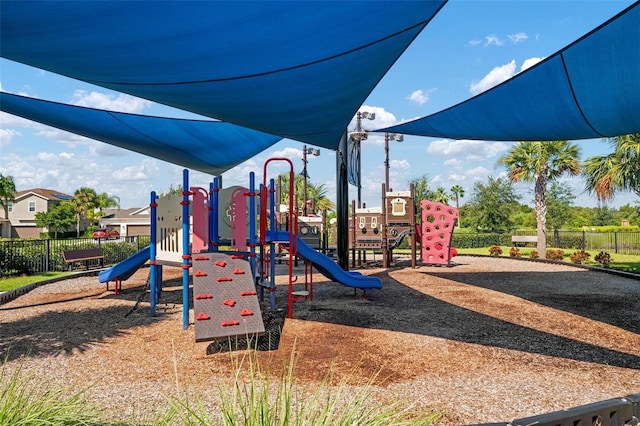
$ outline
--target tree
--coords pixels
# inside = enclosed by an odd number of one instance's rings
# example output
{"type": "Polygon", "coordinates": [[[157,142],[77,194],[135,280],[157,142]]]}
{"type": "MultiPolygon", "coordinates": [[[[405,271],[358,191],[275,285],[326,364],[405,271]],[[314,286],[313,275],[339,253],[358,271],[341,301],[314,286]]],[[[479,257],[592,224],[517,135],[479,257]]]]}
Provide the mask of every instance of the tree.
{"type": "MultiPolygon", "coordinates": [[[[311,202],[307,206],[307,213],[316,213],[321,210],[335,210],[335,204],[326,196],[327,192],[325,185],[316,185],[307,180],[307,200],[311,202]]],[[[304,196],[304,176],[296,174],[294,177],[294,192],[295,196],[294,205],[298,211],[303,211],[302,205],[304,196]]],[[[281,203],[289,204],[289,173],[284,173],[279,176],[281,187],[281,203]]]]}
{"type": "Polygon", "coordinates": [[[476,229],[489,232],[495,232],[507,230],[512,227],[510,217],[517,209],[519,197],[516,193],[511,182],[506,179],[489,177],[486,185],[481,182],[477,182],[474,186],[472,197],[470,201],[470,210],[466,220],[472,224],[476,229]]]}
{"type": "Polygon", "coordinates": [[[503,165],[508,169],[510,182],[534,182],[535,207],[537,224],[537,249],[541,258],[545,258],[546,246],[547,184],[564,174],[577,175],[580,171],[579,155],[580,151],[578,146],[567,141],[527,141],[517,143],[510,151],[499,159],[498,163],[503,165]]]}
{"type": "Polygon", "coordinates": [[[75,223],[76,219],[76,211],[73,202],[69,201],[64,201],[55,205],[47,212],[38,212],[35,216],[35,222],[37,226],[46,228],[51,232],[52,230],[55,234],[54,238],[57,238],[58,231],[65,231],[75,223]]]}
{"type": "Polygon", "coordinates": [[[438,187],[432,196],[432,201],[448,205],[449,201],[449,195],[443,187],[438,187]]]}
{"type": "Polygon", "coordinates": [[[414,178],[409,181],[409,185],[414,184],[415,202],[419,207],[421,200],[430,200],[432,201],[434,193],[429,187],[427,175],[423,175],[418,178],[414,178]]]}
{"type": "Polygon", "coordinates": [[[111,196],[105,192],[97,195],[97,203],[96,207],[98,211],[96,212],[93,211],[87,212],[91,219],[101,219],[104,215],[104,209],[113,207],[120,208],[120,201],[119,197],[115,196],[111,196]]]}
{"type": "Polygon", "coordinates": [[[74,197],[70,200],[73,204],[76,215],[76,222],[77,226],[76,228],[77,236],[80,237],[80,224],[82,219],[87,217],[88,212],[98,207],[98,195],[94,189],[87,187],[81,187],[74,192],[74,197]]]}
{"type": "Polygon", "coordinates": [[[451,191],[451,195],[454,197],[456,205],[456,209],[458,210],[459,214],[459,216],[457,220],[457,225],[459,229],[460,227],[460,212],[459,199],[464,197],[465,193],[464,189],[460,186],[459,185],[455,185],[449,190],[451,191]]]}
{"type": "Polygon", "coordinates": [[[631,191],[640,197],[640,133],[634,133],[613,138],[608,140],[614,149],[614,153],[604,156],[596,156],[588,158],[583,165],[583,173],[586,189],[591,194],[595,194],[599,201],[608,201],[613,199],[618,191],[631,191]]]}
{"type": "Polygon", "coordinates": [[[14,194],[16,192],[16,188],[14,180],[12,176],[5,176],[0,173],[0,204],[4,211],[4,218],[8,220],[8,211],[9,203],[15,201],[14,194]]]}
{"type": "Polygon", "coordinates": [[[571,219],[572,215],[571,206],[576,197],[569,189],[561,185],[557,182],[552,182],[547,195],[547,208],[548,222],[555,231],[561,228],[571,219]]]}

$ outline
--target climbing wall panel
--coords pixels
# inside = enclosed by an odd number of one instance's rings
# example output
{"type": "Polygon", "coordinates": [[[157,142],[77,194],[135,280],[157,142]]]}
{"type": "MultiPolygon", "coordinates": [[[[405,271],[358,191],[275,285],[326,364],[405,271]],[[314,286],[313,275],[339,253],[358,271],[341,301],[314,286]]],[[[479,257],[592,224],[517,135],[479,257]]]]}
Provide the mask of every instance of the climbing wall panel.
{"type": "Polygon", "coordinates": [[[422,221],[421,230],[421,255],[423,264],[444,265],[448,265],[451,257],[451,252],[450,247],[455,221],[458,216],[458,209],[439,203],[423,200],[421,203],[421,217],[422,221]]]}
{"type": "Polygon", "coordinates": [[[193,286],[195,330],[195,341],[203,341],[234,337],[244,337],[264,334],[265,330],[259,303],[256,293],[249,262],[243,254],[207,253],[200,253],[193,256],[193,286]]]}

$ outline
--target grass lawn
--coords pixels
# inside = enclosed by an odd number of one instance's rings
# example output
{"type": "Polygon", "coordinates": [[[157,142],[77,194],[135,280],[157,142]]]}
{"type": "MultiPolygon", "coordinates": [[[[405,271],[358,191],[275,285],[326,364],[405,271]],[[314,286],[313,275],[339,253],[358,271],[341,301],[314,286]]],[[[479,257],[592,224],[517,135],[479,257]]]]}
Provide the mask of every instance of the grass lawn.
{"type": "Polygon", "coordinates": [[[27,276],[0,278],[0,291],[6,291],[14,289],[30,284],[62,276],[70,274],[67,272],[48,272],[27,276]]]}

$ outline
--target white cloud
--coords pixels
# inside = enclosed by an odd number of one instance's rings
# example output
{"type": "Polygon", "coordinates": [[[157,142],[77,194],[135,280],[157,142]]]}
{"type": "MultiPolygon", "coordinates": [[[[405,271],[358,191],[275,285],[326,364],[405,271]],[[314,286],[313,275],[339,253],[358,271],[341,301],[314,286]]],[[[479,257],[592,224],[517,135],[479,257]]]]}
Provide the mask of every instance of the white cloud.
{"type": "Polygon", "coordinates": [[[528,38],[527,34],[523,32],[518,32],[520,33],[512,34],[507,36],[512,43],[516,44],[523,41],[528,39],[528,38]]]}
{"type": "MultiPolygon", "coordinates": [[[[363,105],[358,111],[365,111],[375,113],[375,120],[363,119],[361,121],[362,129],[367,129],[382,128],[397,124],[397,120],[395,115],[385,110],[384,108],[375,106],[363,105]]],[[[354,116],[348,126],[349,131],[355,130],[357,121],[356,116],[354,116]]]]}
{"type": "Polygon", "coordinates": [[[515,59],[507,64],[493,68],[489,73],[478,82],[473,82],[470,87],[470,92],[475,95],[483,92],[505,81],[515,75],[516,65],[515,59]]]}
{"type": "Polygon", "coordinates": [[[391,160],[389,161],[390,169],[391,171],[398,170],[407,170],[411,169],[411,167],[410,163],[406,160],[402,159],[403,160],[391,160]]]}
{"type": "Polygon", "coordinates": [[[468,42],[468,45],[473,46],[481,45],[482,41],[477,39],[473,39],[468,42]]]}
{"type": "Polygon", "coordinates": [[[158,176],[159,172],[159,168],[155,159],[144,159],[138,164],[129,166],[113,171],[112,176],[115,181],[122,182],[133,182],[150,180],[158,176]]]}
{"type": "Polygon", "coordinates": [[[499,46],[503,46],[504,42],[497,36],[493,34],[492,34],[485,36],[485,42],[484,47],[492,45],[499,46]]]}
{"type": "Polygon", "coordinates": [[[84,107],[95,108],[105,110],[129,113],[138,113],[151,106],[152,102],[125,94],[109,94],[92,91],[88,92],[84,90],[76,90],[72,96],[71,104],[84,107]]]}
{"type": "Polygon", "coordinates": [[[521,72],[535,65],[541,61],[545,59],[545,57],[540,57],[542,58],[537,57],[533,57],[525,60],[521,66],[520,69],[521,72]]]}
{"type": "Polygon", "coordinates": [[[463,162],[460,160],[456,158],[446,160],[443,164],[448,168],[459,168],[463,166],[463,162]]]}
{"type": "Polygon", "coordinates": [[[503,152],[507,151],[509,147],[506,143],[498,142],[491,142],[471,140],[452,140],[445,139],[433,141],[429,144],[426,151],[431,155],[450,157],[459,157],[474,161],[482,161],[496,156],[503,152]]]}
{"type": "Polygon", "coordinates": [[[411,101],[416,103],[421,106],[423,105],[430,100],[430,94],[436,90],[437,89],[433,88],[426,91],[420,89],[413,92],[409,95],[408,94],[407,99],[411,101]]]}
{"type": "Polygon", "coordinates": [[[0,128],[0,147],[8,146],[14,138],[20,136],[20,132],[17,131],[13,129],[4,129],[0,128]]]}

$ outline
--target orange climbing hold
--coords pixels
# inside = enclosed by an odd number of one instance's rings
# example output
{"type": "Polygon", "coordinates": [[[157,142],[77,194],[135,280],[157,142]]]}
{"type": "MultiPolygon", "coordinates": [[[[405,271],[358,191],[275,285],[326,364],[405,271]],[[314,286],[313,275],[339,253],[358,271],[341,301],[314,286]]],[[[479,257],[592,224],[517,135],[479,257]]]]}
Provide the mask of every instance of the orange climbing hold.
{"type": "Polygon", "coordinates": [[[218,277],[217,280],[217,282],[221,282],[232,281],[232,278],[230,277],[218,277]]]}
{"type": "Polygon", "coordinates": [[[252,316],[253,314],[253,312],[245,308],[243,308],[240,313],[240,316],[252,316]]]}
{"type": "Polygon", "coordinates": [[[197,294],[195,297],[195,299],[199,300],[204,299],[210,299],[214,297],[210,294],[197,294]]]}
{"type": "Polygon", "coordinates": [[[245,274],[245,271],[239,268],[235,268],[233,272],[233,274],[245,274]]]}
{"type": "Polygon", "coordinates": [[[201,312],[197,314],[196,319],[198,321],[209,320],[211,317],[208,315],[204,313],[201,312]]]}
{"type": "Polygon", "coordinates": [[[198,270],[194,275],[197,277],[203,277],[207,276],[207,273],[201,270],[198,270]]]}
{"type": "Polygon", "coordinates": [[[229,321],[223,321],[221,324],[222,327],[232,326],[236,326],[239,325],[239,321],[235,320],[231,320],[229,321]]]}
{"type": "Polygon", "coordinates": [[[244,255],[231,255],[230,258],[233,259],[244,259],[244,255]]]}
{"type": "Polygon", "coordinates": [[[193,258],[193,260],[198,261],[204,261],[209,260],[209,257],[207,256],[197,256],[193,258]]]}
{"type": "Polygon", "coordinates": [[[225,305],[231,307],[235,306],[236,303],[235,300],[231,299],[227,299],[222,302],[224,306],[225,305]]]}
{"type": "Polygon", "coordinates": [[[240,296],[250,296],[258,294],[255,292],[257,291],[250,290],[248,291],[242,291],[240,292],[240,296]]]}
{"type": "Polygon", "coordinates": [[[222,261],[217,261],[214,263],[215,265],[220,267],[224,267],[226,266],[226,262],[221,260],[222,261]]]}

